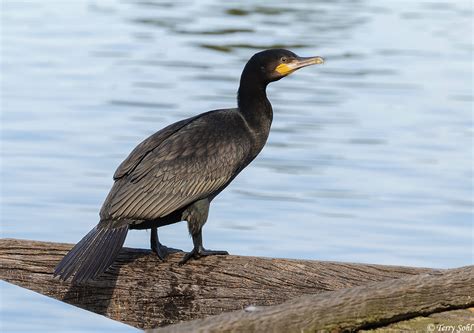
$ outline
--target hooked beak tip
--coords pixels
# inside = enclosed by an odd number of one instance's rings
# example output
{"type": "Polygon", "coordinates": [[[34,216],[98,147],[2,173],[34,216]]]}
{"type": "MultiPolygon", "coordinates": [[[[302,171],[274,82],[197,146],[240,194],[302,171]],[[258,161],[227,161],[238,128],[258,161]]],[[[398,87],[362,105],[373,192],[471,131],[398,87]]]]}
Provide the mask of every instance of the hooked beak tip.
{"type": "Polygon", "coordinates": [[[325,62],[324,58],[317,56],[319,57],[315,57],[314,60],[314,64],[323,64],[325,62]]]}

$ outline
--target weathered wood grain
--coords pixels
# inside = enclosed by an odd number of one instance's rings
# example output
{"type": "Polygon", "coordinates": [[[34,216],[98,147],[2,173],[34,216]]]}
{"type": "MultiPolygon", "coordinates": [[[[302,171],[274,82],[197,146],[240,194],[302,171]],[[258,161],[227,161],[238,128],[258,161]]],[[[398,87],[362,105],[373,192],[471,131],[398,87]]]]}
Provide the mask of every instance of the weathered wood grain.
{"type": "Polygon", "coordinates": [[[79,286],[73,286],[67,282],[62,282],[52,277],[54,267],[73,245],[69,244],[48,243],[24,240],[2,239],[0,243],[0,278],[6,281],[128,324],[140,328],[151,328],[242,309],[250,305],[262,306],[279,304],[297,296],[319,293],[362,285],[367,283],[399,278],[433,271],[429,269],[363,264],[356,264],[233,256],[216,256],[190,262],[183,266],[177,265],[183,254],[174,254],[163,263],[149,251],[124,248],[121,253],[116,264],[98,280],[79,286]]]}
{"type": "MultiPolygon", "coordinates": [[[[324,332],[353,332],[359,330],[380,327],[395,322],[420,316],[453,309],[466,308],[474,305],[474,266],[462,268],[386,281],[367,284],[363,286],[354,287],[336,291],[298,297],[279,305],[257,308],[252,311],[243,310],[219,315],[148,331],[152,333],[199,332],[273,332],[277,333],[324,332]]],[[[426,326],[422,332],[428,332],[430,328],[426,326]]]]}

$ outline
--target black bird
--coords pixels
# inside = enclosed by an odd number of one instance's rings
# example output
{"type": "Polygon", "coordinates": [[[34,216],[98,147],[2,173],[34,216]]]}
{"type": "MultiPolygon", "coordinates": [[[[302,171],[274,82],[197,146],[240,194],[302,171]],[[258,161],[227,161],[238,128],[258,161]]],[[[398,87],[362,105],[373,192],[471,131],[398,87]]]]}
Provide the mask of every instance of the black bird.
{"type": "Polygon", "coordinates": [[[140,143],[120,165],[114,175],[115,182],[100,211],[100,221],[62,260],[56,267],[54,274],[64,280],[73,275],[72,283],[77,283],[98,277],[113,263],[123,245],[129,229],[151,229],[151,249],[162,260],[173,250],[162,245],[158,239],[157,228],[181,221],[187,221],[194,247],[192,251],[185,255],[181,263],[204,256],[229,254],[225,251],[204,250],[202,243],[202,228],[207,219],[210,203],[258,154],[264,146],[268,137],[273,116],[272,107],[266,95],[266,88],[269,83],[276,81],[305,66],[324,63],[321,57],[299,57],[291,51],[280,49],[271,49],[254,54],[247,63],[242,73],[238,93],[238,108],[214,110],[169,125],[140,143]]]}

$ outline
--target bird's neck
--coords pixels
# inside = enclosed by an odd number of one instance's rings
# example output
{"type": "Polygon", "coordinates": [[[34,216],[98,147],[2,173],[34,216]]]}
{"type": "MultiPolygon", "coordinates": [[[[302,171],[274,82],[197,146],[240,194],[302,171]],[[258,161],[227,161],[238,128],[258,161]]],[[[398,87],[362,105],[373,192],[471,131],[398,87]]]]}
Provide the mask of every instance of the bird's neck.
{"type": "Polygon", "coordinates": [[[256,134],[265,142],[268,135],[273,117],[272,107],[266,95],[266,84],[260,82],[251,77],[246,77],[244,72],[242,76],[238,93],[238,105],[240,113],[242,114],[248,125],[252,130],[256,134]]]}

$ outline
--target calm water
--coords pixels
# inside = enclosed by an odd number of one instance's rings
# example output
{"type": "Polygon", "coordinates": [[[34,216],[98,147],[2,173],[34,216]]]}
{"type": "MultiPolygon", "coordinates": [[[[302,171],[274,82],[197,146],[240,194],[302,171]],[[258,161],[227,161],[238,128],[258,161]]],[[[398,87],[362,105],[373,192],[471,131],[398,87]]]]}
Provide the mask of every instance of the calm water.
{"type": "MultiPolygon", "coordinates": [[[[2,191],[1,205],[2,237],[68,242],[76,242],[98,222],[98,211],[111,185],[113,171],[138,142],[169,123],[214,108],[233,107],[241,69],[253,52],[270,47],[286,47],[303,56],[324,55],[327,64],[308,68],[270,86],[268,93],[274,108],[274,121],[268,144],[259,157],[214,202],[204,233],[206,247],[227,250],[233,254],[452,268],[473,263],[473,209],[472,10],[470,1],[375,2],[365,1],[274,1],[270,7],[267,2],[171,1],[8,1],[1,3],[2,191]]],[[[53,325],[58,331],[129,330],[133,329],[1,282],[2,331],[30,331],[32,321],[36,330],[48,331],[53,325]]],[[[189,250],[192,246],[184,223],[163,228],[160,234],[164,244],[189,250]]],[[[148,231],[129,232],[126,246],[148,248],[148,231]]]]}

